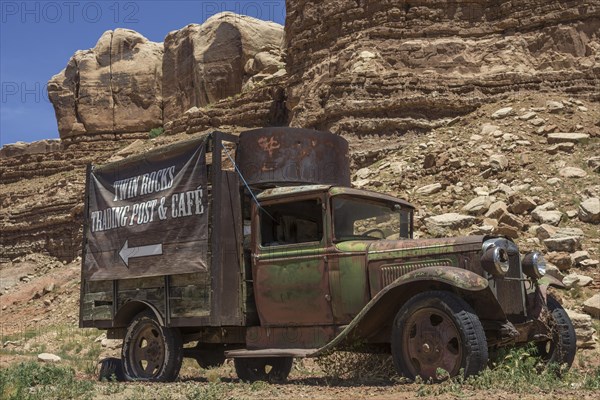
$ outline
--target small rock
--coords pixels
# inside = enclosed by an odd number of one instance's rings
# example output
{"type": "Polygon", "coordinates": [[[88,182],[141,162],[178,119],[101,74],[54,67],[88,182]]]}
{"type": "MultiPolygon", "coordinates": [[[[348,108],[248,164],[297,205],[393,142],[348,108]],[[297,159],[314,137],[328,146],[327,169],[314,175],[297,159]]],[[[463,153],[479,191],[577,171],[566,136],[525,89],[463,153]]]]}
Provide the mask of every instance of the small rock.
{"type": "Polygon", "coordinates": [[[47,363],[51,363],[60,362],[61,358],[58,356],[54,354],[48,353],[42,353],[37,356],[38,357],[38,361],[47,363]]]}
{"type": "Polygon", "coordinates": [[[600,223],[600,198],[589,198],[579,204],[578,215],[580,220],[584,222],[595,224],[600,223]]]}
{"type": "Polygon", "coordinates": [[[580,287],[584,287],[588,285],[593,282],[593,278],[587,276],[574,273],[567,275],[563,280],[563,282],[567,288],[580,287]]]}
{"type": "Polygon", "coordinates": [[[554,177],[547,180],[546,183],[553,186],[560,184],[563,181],[559,178],[554,177]]]}
{"type": "Polygon", "coordinates": [[[359,169],[356,173],[356,177],[359,179],[365,179],[369,177],[370,176],[372,172],[371,171],[368,167],[366,167],[359,169]]]}
{"type": "Polygon", "coordinates": [[[518,117],[518,119],[525,121],[530,120],[536,117],[538,115],[534,112],[528,112],[518,117]]]}
{"type": "Polygon", "coordinates": [[[511,238],[516,239],[519,237],[519,230],[516,228],[507,225],[503,223],[502,222],[499,226],[494,229],[494,233],[500,235],[507,236],[511,238]]]}
{"type": "Polygon", "coordinates": [[[507,225],[507,226],[515,228],[519,230],[523,230],[525,227],[525,225],[521,219],[515,215],[510,213],[511,212],[506,212],[498,219],[499,223],[507,225]]]}
{"type": "Polygon", "coordinates": [[[559,143],[551,146],[546,149],[546,152],[552,155],[556,154],[560,151],[567,153],[571,153],[574,151],[575,145],[574,143],[559,143]]]}
{"type": "Polygon", "coordinates": [[[590,315],[595,318],[600,319],[600,294],[596,294],[590,298],[583,303],[583,310],[590,315]]]}
{"type": "Polygon", "coordinates": [[[576,251],[570,255],[571,259],[573,265],[577,266],[578,265],[583,261],[587,259],[589,259],[589,253],[586,251],[576,251]]]}
{"type": "Polygon", "coordinates": [[[480,134],[483,135],[492,135],[496,132],[497,132],[501,131],[499,126],[490,124],[488,123],[484,123],[482,126],[482,128],[480,134]]]}
{"type": "Polygon", "coordinates": [[[573,167],[565,167],[560,170],[559,173],[562,177],[569,178],[582,178],[587,176],[587,173],[583,170],[579,168],[573,167]]]}
{"type": "Polygon", "coordinates": [[[546,274],[547,274],[556,278],[557,279],[558,279],[561,283],[564,278],[564,276],[556,266],[550,263],[546,263],[546,274]]]}
{"type": "Polygon", "coordinates": [[[590,315],[586,314],[579,313],[573,310],[565,309],[574,326],[576,332],[577,340],[577,347],[581,348],[585,348],[594,347],[595,343],[595,330],[592,325],[592,319],[590,315]]]}
{"type": "Polygon", "coordinates": [[[473,199],[461,209],[469,214],[474,215],[479,215],[483,214],[487,212],[492,202],[489,197],[485,196],[480,196],[473,199]]]}
{"type": "Polygon", "coordinates": [[[550,225],[546,224],[541,224],[543,225],[537,226],[535,233],[536,237],[541,240],[547,239],[551,237],[556,235],[558,231],[556,228],[550,225]]]}
{"type": "Polygon", "coordinates": [[[525,197],[518,193],[515,193],[509,196],[510,207],[510,211],[516,214],[523,214],[534,209],[536,205],[535,201],[529,197],[525,197]]]}
{"type": "Polygon", "coordinates": [[[576,210],[568,210],[567,209],[566,214],[569,219],[575,218],[574,217],[578,216],[578,211],[576,210]]]}
{"type": "Polygon", "coordinates": [[[503,171],[508,167],[508,161],[507,157],[501,154],[495,154],[491,156],[490,157],[488,161],[490,165],[493,170],[498,172],[503,171]]]}
{"type": "Polygon", "coordinates": [[[599,260],[589,259],[585,259],[587,260],[582,260],[579,264],[581,268],[586,269],[592,268],[596,268],[600,265],[600,261],[599,260]]]}
{"type": "Polygon", "coordinates": [[[589,139],[590,136],[588,134],[580,133],[563,133],[560,132],[556,133],[552,133],[548,134],[547,139],[548,144],[562,143],[579,143],[584,140],[589,139]]]}
{"type": "Polygon", "coordinates": [[[557,266],[559,270],[564,271],[570,269],[572,265],[572,261],[570,256],[568,253],[560,252],[550,252],[545,257],[549,262],[557,266]]]}
{"type": "Polygon", "coordinates": [[[51,283],[44,287],[43,292],[44,295],[48,293],[49,293],[53,292],[55,288],[55,284],[53,283],[51,283]]]}
{"type": "Polygon", "coordinates": [[[435,183],[433,184],[427,185],[417,189],[416,193],[424,195],[430,195],[438,192],[442,190],[442,185],[439,183],[435,183]]]}
{"type": "Polygon", "coordinates": [[[529,121],[531,124],[538,127],[543,125],[544,123],[545,125],[545,120],[541,118],[537,117],[529,121]]]}
{"type": "Polygon", "coordinates": [[[553,236],[543,240],[544,244],[549,251],[565,252],[572,253],[580,249],[581,247],[580,241],[579,237],[572,236],[568,236],[560,237],[553,236]]]}
{"type": "Polygon", "coordinates": [[[600,172],[600,156],[595,156],[586,160],[587,164],[587,166],[591,168],[593,172],[600,172]]]}
{"type": "Polygon", "coordinates": [[[507,213],[508,213],[508,206],[502,201],[498,201],[492,204],[491,204],[488,210],[485,215],[485,216],[489,218],[498,219],[503,215],[507,213]]]}
{"type": "Polygon", "coordinates": [[[552,101],[547,101],[546,103],[546,107],[550,113],[557,113],[561,111],[565,108],[562,102],[552,101]]]}
{"type": "Polygon", "coordinates": [[[49,299],[44,299],[43,303],[44,303],[45,306],[50,306],[52,303],[53,302],[49,299]]]}
{"type": "Polygon", "coordinates": [[[494,112],[491,116],[492,119],[501,119],[511,115],[515,112],[514,111],[512,107],[504,107],[494,112]]]}
{"type": "Polygon", "coordinates": [[[538,211],[534,210],[531,215],[537,221],[543,224],[547,224],[555,226],[558,226],[562,218],[562,212],[558,211],[538,211]]]}

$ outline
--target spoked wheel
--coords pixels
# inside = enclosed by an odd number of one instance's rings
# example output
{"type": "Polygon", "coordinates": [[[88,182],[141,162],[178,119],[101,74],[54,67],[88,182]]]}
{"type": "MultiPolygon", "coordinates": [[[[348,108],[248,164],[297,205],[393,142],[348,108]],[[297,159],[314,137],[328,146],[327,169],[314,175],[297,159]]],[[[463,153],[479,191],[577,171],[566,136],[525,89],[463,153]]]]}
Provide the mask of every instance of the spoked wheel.
{"type": "Polygon", "coordinates": [[[164,381],[172,381],[176,379],[180,370],[183,356],[181,335],[177,329],[161,327],[155,316],[151,311],[144,311],[136,316],[130,324],[127,330],[123,343],[122,352],[123,366],[127,377],[131,380],[164,381]]]}
{"type": "Polygon", "coordinates": [[[551,339],[537,344],[538,353],[543,360],[549,364],[552,363],[570,368],[574,360],[576,349],[576,334],[572,322],[564,309],[556,299],[551,296],[547,296],[547,305],[552,317],[550,321],[550,335],[551,339]]]}
{"type": "Polygon", "coordinates": [[[412,380],[418,376],[424,379],[438,381],[448,376],[452,377],[458,375],[462,368],[465,376],[477,374],[485,368],[488,358],[487,340],[481,323],[470,306],[463,300],[451,293],[435,291],[421,293],[409,300],[399,311],[394,322],[392,337],[392,355],[398,373],[412,380]],[[442,369],[445,373],[440,375],[442,369]]]}
{"type": "Polygon", "coordinates": [[[257,381],[278,382],[282,382],[286,380],[291,370],[293,362],[293,357],[270,357],[268,358],[235,358],[234,363],[237,375],[242,381],[253,382],[257,381]]]}

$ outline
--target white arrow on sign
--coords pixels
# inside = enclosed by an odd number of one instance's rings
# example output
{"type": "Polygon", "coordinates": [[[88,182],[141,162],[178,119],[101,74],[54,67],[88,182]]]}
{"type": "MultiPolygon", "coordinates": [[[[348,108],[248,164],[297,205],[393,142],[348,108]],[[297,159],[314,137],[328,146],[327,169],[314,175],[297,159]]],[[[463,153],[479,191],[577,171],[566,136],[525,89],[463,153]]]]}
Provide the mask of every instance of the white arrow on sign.
{"type": "Polygon", "coordinates": [[[127,267],[130,258],[134,258],[141,257],[157,255],[162,255],[162,243],[158,244],[135,247],[128,248],[128,240],[126,240],[124,244],[119,253],[119,255],[127,267]]]}

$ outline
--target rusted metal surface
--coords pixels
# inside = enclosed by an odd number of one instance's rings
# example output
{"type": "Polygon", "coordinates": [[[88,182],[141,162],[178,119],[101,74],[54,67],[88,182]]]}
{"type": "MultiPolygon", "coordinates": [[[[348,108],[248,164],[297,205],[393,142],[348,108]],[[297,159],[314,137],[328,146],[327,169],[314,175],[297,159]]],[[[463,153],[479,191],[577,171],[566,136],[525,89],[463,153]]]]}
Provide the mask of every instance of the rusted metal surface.
{"type": "Polygon", "coordinates": [[[348,145],[347,141],[341,137],[330,133],[298,128],[264,128],[240,133],[240,144],[236,162],[249,185],[256,188],[267,188],[277,186],[282,186],[312,184],[324,184],[350,186],[350,175],[348,145]]]}
{"type": "Polygon", "coordinates": [[[309,194],[316,192],[324,192],[328,190],[332,185],[302,185],[300,186],[281,187],[275,188],[267,189],[263,191],[256,196],[261,201],[279,198],[284,198],[288,199],[294,196],[309,194]]]}
{"type": "Polygon", "coordinates": [[[312,326],[265,327],[263,326],[250,327],[247,329],[246,340],[246,345],[247,349],[263,349],[267,348],[280,349],[294,348],[315,349],[323,346],[329,342],[335,337],[336,333],[334,326],[330,325],[325,326],[317,325],[312,326]]]}
{"type": "Polygon", "coordinates": [[[380,200],[390,202],[397,203],[407,208],[414,209],[414,205],[404,200],[396,198],[395,197],[377,192],[370,191],[362,189],[356,189],[349,187],[336,186],[331,188],[329,192],[331,196],[343,195],[356,196],[356,197],[369,198],[375,200],[380,200]]]}

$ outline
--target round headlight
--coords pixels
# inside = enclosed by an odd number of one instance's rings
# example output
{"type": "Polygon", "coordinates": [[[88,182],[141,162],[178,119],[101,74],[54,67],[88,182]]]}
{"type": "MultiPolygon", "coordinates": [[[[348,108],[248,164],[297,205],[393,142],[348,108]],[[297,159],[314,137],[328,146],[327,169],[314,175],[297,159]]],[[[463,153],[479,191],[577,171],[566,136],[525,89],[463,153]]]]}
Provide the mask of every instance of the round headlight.
{"type": "Polygon", "coordinates": [[[507,251],[501,247],[489,247],[484,253],[481,259],[482,266],[485,270],[493,275],[503,275],[507,273],[509,269],[509,259],[507,251]]]}
{"type": "Polygon", "coordinates": [[[538,279],[544,276],[546,272],[546,263],[542,255],[538,252],[531,252],[526,254],[523,260],[522,264],[524,273],[531,278],[538,279]]]}

